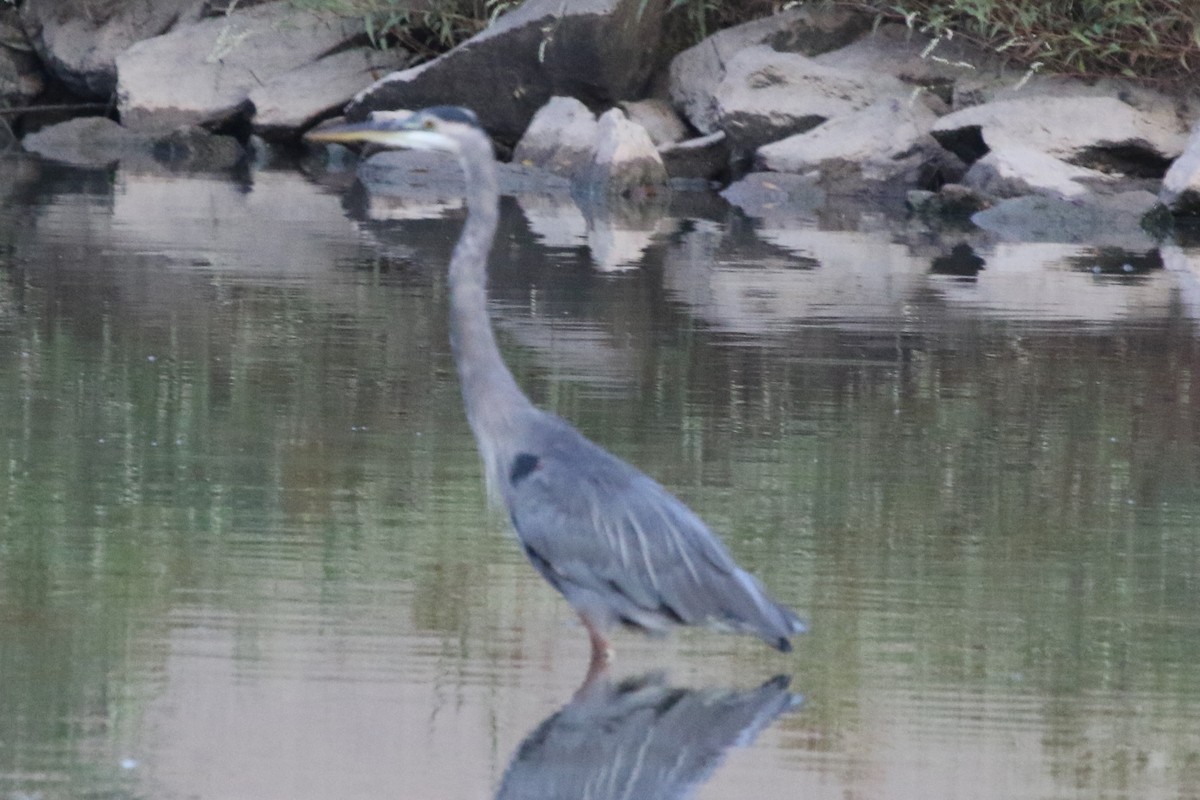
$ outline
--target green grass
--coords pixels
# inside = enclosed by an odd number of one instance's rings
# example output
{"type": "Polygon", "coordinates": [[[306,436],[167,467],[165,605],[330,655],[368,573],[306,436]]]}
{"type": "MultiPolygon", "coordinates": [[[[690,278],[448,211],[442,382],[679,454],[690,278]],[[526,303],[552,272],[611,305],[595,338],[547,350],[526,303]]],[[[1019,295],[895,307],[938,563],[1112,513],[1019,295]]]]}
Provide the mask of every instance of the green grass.
{"type": "Polygon", "coordinates": [[[947,0],[902,0],[894,2],[873,1],[860,4],[886,18],[903,20],[915,28],[936,36],[964,35],[1021,63],[1044,71],[1095,76],[1121,76],[1162,80],[1183,80],[1200,69],[1200,4],[1170,0],[947,0]]]}
{"type": "MultiPolygon", "coordinates": [[[[1114,75],[1179,82],[1200,70],[1200,2],[1176,0],[841,0],[667,0],[670,35],[663,37],[667,47],[687,46],[722,28],[799,5],[854,7],[877,15],[881,21],[900,21],[934,37],[963,37],[1035,70],[1094,76],[1114,75]]],[[[413,0],[292,0],[300,7],[326,9],[364,19],[370,39],[378,47],[403,46],[421,60],[436,56],[483,29],[499,15],[520,4],[520,0],[430,0],[419,10],[412,10],[413,0]]],[[[643,9],[651,0],[639,0],[643,9]]]]}

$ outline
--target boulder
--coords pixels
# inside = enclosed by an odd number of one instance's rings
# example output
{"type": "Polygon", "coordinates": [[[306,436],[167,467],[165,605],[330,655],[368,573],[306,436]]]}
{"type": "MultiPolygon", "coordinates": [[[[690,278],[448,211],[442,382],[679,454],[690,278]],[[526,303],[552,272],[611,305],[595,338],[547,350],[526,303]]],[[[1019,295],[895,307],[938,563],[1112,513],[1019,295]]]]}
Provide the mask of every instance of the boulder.
{"type": "Polygon", "coordinates": [[[83,8],[78,0],[37,0],[24,3],[21,8],[22,21],[36,51],[48,71],[81,97],[103,100],[110,98],[117,85],[116,57],[134,43],[166,33],[180,24],[198,19],[206,5],[205,0],[90,0],[83,8]]]}
{"type": "Polygon", "coordinates": [[[23,31],[15,8],[0,8],[0,106],[13,107],[26,105],[43,91],[45,82],[39,63],[23,31]]]}
{"type": "Polygon", "coordinates": [[[797,6],[775,15],[723,30],[679,54],[672,60],[669,70],[669,91],[672,102],[700,133],[709,134],[718,131],[718,116],[715,101],[716,90],[725,78],[727,63],[742,50],[762,45],[781,52],[789,52],[812,56],[842,47],[868,31],[872,22],[870,16],[843,8],[797,6]]]}
{"type": "Polygon", "coordinates": [[[1165,174],[1158,196],[1159,200],[1174,214],[1189,216],[1200,216],[1200,124],[1197,124],[1182,154],[1171,166],[1165,174]]]}
{"type": "Polygon", "coordinates": [[[1167,163],[1182,153],[1186,137],[1185,129],[1175,112],[1165,108],[1138,108],[1113,96],[1065,96],[1047,94],[987,103],[942,116],[933,127],[932,134],[941,144],[968,162],[973,162],[990,149],[1011,144],[1039,150],[1073,164],[1145,177],[1165,171],[1167,163]]]}
{"type": "Polygon", "coordinates": [[[1109,175],[1087,168],[1075,166],[1038,150],[1011,143],[1007,143],[994,149],[973,164],[963,178],[964,185],[997,197],[1006,198],[1032,194],[1043,195],[1055,195],[1066,198],[1078,197],[1089,194],[1092,190],[1089,184],[1100,184],[1113,180],[1109,175]]]}
{"type": "Polygon", "coordinates": [[[598,125],[595,115],[579,100],[569,97],[553,97],[535,115],[513,152],[513,162],[538,167],[569,178],[579,177],[590,168],[596,154],[598,125]]]}
{"type": "Polygon", "coordinates": [[[630,120],[640,125],[646,130],[655,146],[661,148],[665,145],[676,143],[688,138],[688,131],[686,125],[668,102],[660,99],[651,98],[643,100],[621,102],[619,106],[630,120]]]}
{"type": "Polygon", "coordinates": [[[468,41],[428,63],[384,77],[357,96],[345,112],[350,119],[362,119],[373,109],[418,108],[452,101],[473,109],[486,129],[505,144],[515,143],[538,110],[554,95],[573,96],[596,108],[639,96],[650,77],[659,51],[662,20],[668,0],[582,0],[566,3],[561,0],[527,0],[468,41]]]}
{"type": "Polygon", "coordinates": [[[232,137],[215,135],[198,128],[184,128],[160,134],[129,130],[104,117],[81,117],[43,128],[26,136],[22,142],[23,148],[44,158],[79,166],[104,166],[117,162],[137,166],[158,165],[197,171],[222,170],[235,166],[244,156],[241,146],[232,137]]]}
{"type": "Polygon", "coordinates": [[[939,113],[948,111],[955,86],[965,78],[979,80],[981,75],[993,80],[1003,74],[1003,60],[999,54],[977,47],[960,37],[934,40],[927,35],[898,23],[882,24],[870,33],[841,48],[816,56],[815,60],[823,65],[860,73],[889,76],[908,86],[927,90],[927,97],[936,97],[944,104],[939,113]]]}
{"type": "Polygon", "coordinates": [[[674,179],[689,179],[716,180],[729,169],[730,151],[726,135],[722,130],[714,133],[659,147],[659,153],[669,176],[674,179]]]}
{"type": "Polygon", "coordinates": [[[253,107],[252,125],[254,132],[268,139],[292,139],[317,121],[341,110],[357,92],[389,71],[398,68],[411,55],[400,47],[383,50],[366,47],[357,47],[329,55],[268,80],[250,91],[248,98],[253,107]]]}
{"type": "Polygon", "coordinates": [[[1108,246],[1136,250],[1152,249],[1156,243],[1141,226],[1142,217],[1156,204],[1156,196],[1144,190],[1108,195],[1092,195],[1070,200],[1059,197],[1029,195],[1005,200],[974,215],[971,219],[979,227],[1006,241],[1076,243],[1095,247],[1108,246]]]}
{"type": "Polygon", "coordinates": [[[898,95],[905,93],[895,80],[889,79],[875,80],[866,75],[823,66],[804,55],[777,52],[766,46],[758,46],[737,53],[727,64],[725,77],[714,93],[717,126],[728,134],[735,159],[752,153],[762,145],[810,130],[833,117],[846,115],[867,107],[889,90],[898,95]]]}
{"type": "Polygon", "coordinates": [[[305,66],[363,36],[363,20],[301,10],[286,0],[279,0],[197,23],[133,45],[118,56],[118,106],[124,126],[141,129],[170,129],[186,124],[219,125],[249,113],[248,96],[253,90],[289,72],[305,66]]]}
{"type": "Polygon", "coordinates": [[[645,129],[628,119],[620,109],[613,108],[599,117],[595,158],[587,174],[588,189],[593,196],[609,198],[621,197],[639,199],[662,194],[667,186],[668,178],[664,164],[645,129]]]}
{"type": "Polygon", "coordinates": [[[751,217],[762,217],[772,214],[798,218],[813,216],[826,204],[827,196],[811,177],[784,173],[757,172],[748,174],[732,184],[720,193],[723,198],[751,217]]]}
{"type": "Polygon", "coordinates": [[[802,173],[818,169],[828,161],[847,161],[859,164],[865,179],[875,181],[888,181],[908,171],[912,159],[928,160],[940,149],[928,133],[936,118],[927,106],[888,98],[862,110],[833,119],[805,133],[797,134],[759,148],[756,155],[757,168],[769,171],[802,173]]]}

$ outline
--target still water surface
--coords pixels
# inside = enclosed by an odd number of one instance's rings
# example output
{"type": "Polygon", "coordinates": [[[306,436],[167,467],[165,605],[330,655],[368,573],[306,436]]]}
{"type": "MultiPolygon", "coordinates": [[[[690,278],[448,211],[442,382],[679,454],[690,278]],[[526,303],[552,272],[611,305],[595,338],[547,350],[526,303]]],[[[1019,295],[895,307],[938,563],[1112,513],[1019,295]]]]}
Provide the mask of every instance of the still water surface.
{"type": "Polygon", "coordinates": [[[28,161],[5,161],[0,206],[0,798],[541,798],[548,768],[598,785],[618,772],[624,738],[638,743],[642,784],[628,796],[720,798],[1200,798],[1200,321],[1194,251],[1123,253],[1076,245],[1007,243],[855,220],[751,219],[717,201],[685,204],[633,237],[590,238],[531,201],[507,199],[493,273],[493,310],[506,356],[530,396],[667,484],[721,532],[739,560],[810,621],[811,630],[786,657],[747,639],[690,631],[661,643],[621,633],[611,683],[578,697],[588,642],[564,603],[533,573],[486,501],[449,354],[442,271],[462,214],[433,207],[378,214],[287,169],[236,179],[66,170],[28,161]],[[745,744],[715,763],[726,742],[695,743],[698,733],[742,728],[745,744]],[[674,784],[651,788],[654,757],[676,758],[674,784]]]}

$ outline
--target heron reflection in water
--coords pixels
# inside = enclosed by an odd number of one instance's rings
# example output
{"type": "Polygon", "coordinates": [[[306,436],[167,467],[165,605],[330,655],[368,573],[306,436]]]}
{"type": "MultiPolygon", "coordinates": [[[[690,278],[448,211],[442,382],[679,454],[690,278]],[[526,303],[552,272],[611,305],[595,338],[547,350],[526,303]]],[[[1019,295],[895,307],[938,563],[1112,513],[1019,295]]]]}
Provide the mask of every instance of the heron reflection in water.
{"type": "Polygon", "coordinates": [[[732,746],[747,746],[781,714],[800,705],[801,696],[788,691],[788,679],[781,675],[752,690],[705,689],[699,690],[668,687],[661,675],[653,674],[613,684],[606,676],[586,683],[569,703],[544,721],[524,739],[509,763],[496,796],[497,800],[549,800],[587,798],[652,798],[656,800],[684,800],[710,777],[732,746]]]}
{"type": "Polygon", "coordinates": [[[426,109],[406,117],[377,115],[364,122],[327,127],[307,134],[312,141],[362,142],[456,154],[466,176],[467,218],[450,260],[451,343],[470,425],[479,449],[491,495],[502,498],[524,552],[537,571],[571,603],[589,634],[592,651],[589,675],[598,675],[611,655],[605,635],[617,623],[657,635],[679,625],[700,625],[754,634],[781,651],[791,650],[790,637],[805,630],[798,616],[769,596],[757,579],[738,566],[725,547],[698,516],[651,478],[587,439],[563,419],[533,407],[502,360],[486,309],[486,270],[498,219],[498,181],[491,141],[471,110],[445,106],[426,109]]]}

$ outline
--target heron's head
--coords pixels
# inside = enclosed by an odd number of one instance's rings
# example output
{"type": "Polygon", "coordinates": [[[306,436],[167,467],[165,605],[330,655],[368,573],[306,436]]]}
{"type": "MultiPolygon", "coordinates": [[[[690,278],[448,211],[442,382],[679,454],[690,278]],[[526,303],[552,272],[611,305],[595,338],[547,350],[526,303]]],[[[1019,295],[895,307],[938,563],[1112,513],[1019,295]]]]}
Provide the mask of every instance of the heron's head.
{"type": "Polygon", "coordinates": [[[437,106],[424,109],[409,115],[374,113],[364,121],[337,125],[311,131],[304,136],[307,140],[323,142],[351,143],[355,142],[372,143],[386,147],[441,151],[460,154],[466,140],[483,135],[476,114],[466,108],[451,106],[437,106]]]}

